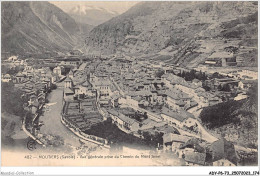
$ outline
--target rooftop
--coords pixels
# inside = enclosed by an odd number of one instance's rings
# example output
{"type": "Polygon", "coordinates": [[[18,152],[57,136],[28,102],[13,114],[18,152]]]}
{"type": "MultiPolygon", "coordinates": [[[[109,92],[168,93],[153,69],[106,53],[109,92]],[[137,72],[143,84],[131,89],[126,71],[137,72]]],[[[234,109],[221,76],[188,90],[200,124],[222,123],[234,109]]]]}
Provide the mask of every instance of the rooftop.
{"type": "Polygon", "coordinates": [[[72,82],[72,79],[68,77],[65,77],[67,78],[63,81],[68,82],[72,82]]]}
{"type": "Polygon", "coordinates": [[[233,163],[233,164],[237,165],[237,158],[238,160],[236,153],[235,148],[232,142],[225,140],[227,139],[222,138],[217,141],[213,142],[211,146],[212,154],[212,160],[213,162],[221,159],[226,159],[233,163]]]}
{"type": "Polygon", "coordinates": [[[172,142],[179,142],[183,143],[187,142],[190,138],[191,137],[176,134],[170,133],[166,133],[168,134],[164,134],[163,138],[163,142],[165,143],[172,142]]]}
{"type": "Polygon", "coordinates": [[[67,94],[74,94],[74,91],[69,88],[64,88],[64,93],[67,94]]]}
{"type": "Polygon", "coordinates": [[[123,121],[130,124],[137,123],[135,120],[128,117],[124,115],[113,109],[109,109],[108,112],[109,113],[115,116],[116,116],[123,121]]]}
{"type": "Polygon", "coordinates": [[[185,161],[188,162],[195,163],[193,164],[203,165],[205,164],[206,154],[204,153],[197,153],[189,151],[190,152],[186,152],[185,155],[185,161]]]}
{"type": "Polygon", "coordinates": [[[210,56],[207,58],[232,58],[233,56],[233,54],[228,52],[216,52],[214,53],[210,56]]]}
{"type": "Polygon", "coordinates": [[[193,118],[195,117],[191,114],[183,110],[179,110],[178,112],[171,110],[165,107],[164,108],[163,106],[162,111],[161,113],[173,118],[181,122],[182,122],[189,118],[193,118]]]}

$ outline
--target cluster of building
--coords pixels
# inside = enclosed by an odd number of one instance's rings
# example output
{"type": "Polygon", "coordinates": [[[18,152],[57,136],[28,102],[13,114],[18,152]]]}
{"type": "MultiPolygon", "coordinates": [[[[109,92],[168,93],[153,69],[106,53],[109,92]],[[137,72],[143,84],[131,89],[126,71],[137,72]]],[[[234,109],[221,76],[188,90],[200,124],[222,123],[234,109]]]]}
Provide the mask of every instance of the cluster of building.
{"type": "Polygon", "coordinates": [[[223,52],[215,52],[208,57],[205,61],[205,65],[206,64],[210,66],[218,66],[222,67],[231,66],[236,66],[237,64],[236,56],[231,52],[221,51],[223,52]]]}
{"type": "Polygon", "coordinates": [[[21,66],[27,65],[27,60],[19,59],[19,57],[14,55],[12,57],[11,55],[8,59],[1,61],[4,63],[2,64],[7,64],[8,66],[12,68],[12,67],[21,66]]]}
{"type": "Polygon", "coordinates": [[[52,85],[54,84],[56,79],[56,75],[48,68],[42,68],[38,69],[34,68],[31,66],[26,66],[22,72],[20,72],[13,76],[11,81],[13,82],[15,87],[16,87],[21,91],[23,92],[23,96],[27,99],[29,100],[28,105],[29,110],[32,114],[36,114],[36,113],[40,106],[41,105],[45,103],[46,96],[48,92],[52,89],[52,85]]]}
{"type": "MultiPolygon", "coordinates": [[[[95,115],[82,112],[80,104],[90,98],[95,99],[97,103],[97,111],[106,119],[110,117],[113,123],[117,125],[120,130],[137,136],[139,131],[165,126],[167,123],[178,126],[181,122],[180,128],[184,125],[191,126],[191,120],[188,121],[188,116],[193,116],[186,111],[186,110],[192,106],[196,106],[197,104],[189,95],[175,87],[168,88],[165,84],[170,84],[161,78],[156,77],[152,66],[146,67],[147,63],[143,64],[143,67],[139,67],[141,65],[127,61],[114,61],[110,62],[106,61],[101,62],[97,60],[83,65],[74,71],[71,70],[64,81],[64,99],[67,105],[66,106],[64,114],[70,122],[71,126],[80,130],[89,128],[91,124],[95,124],[95,122],[90,122],[90,116],[97,120],[98,118],[94,117],[95,115]],[[165,111],[162,107],[168,106],[172,107],[171,111],[176,111],[170,116],[163,115],[165,111]],[[159,111],[149,109],[157,105],[161,106],[159,111]],[[179,113],[183,113],[185,119],[180,119],[179,115],[174,116],[179,113]],[[165,120],[168,118],[177,119],[177,123],[173,120],[165,120]],[[74,103],[76,105],[71,108],[69,104],[74,103]],[[131,69],[133,70],[132,74],[127,74],[131,69]],[[135,73],[143,76],[136,77],[135,73]],[[139,66],[135,68],[136,64],[139,66]],[[174,93],[175,88],[177,92],[174,93]]],[[[94,109],[88,110],[90,113],[94,109]]]]}
{"type": "MultiPolygon", "coordinates": [[[[164,74],[167,71],[162,69],[163,65],[158,67],[158,64],[155,64],[144,61],[131,61],[125,60],[103,61],[95,60],[84,65],[84,68],[79,69],[74,72],[70,72],[65,80],[64,98],[70,100],[75,100],[81,98],[93,97],[96,96],[98,104],[104,108],[108,106],[110,110],[103,109],[104,113],[110,115],[120,128],[125,127],[126,132],[132,132],[142,129],[138,126],[142,126],[136,119],[127,115],[123,115],[115,110],[120,107],[125,106],[133,109],[137,112],[146,113],[150,120],[156,122],[166,121],[170,124],[182,127],[192,115],[186,111],[192,108],[200,108],[207,105],[220,102],[219,98],[206,91],[202,88],[202,84],[198,79],[191,82],[187,82],[182,78],[170,73],[164,74]],[[163,70],[164,73],[161,77],[156,76],[157,72],[163,70]],[[88,79],[81,82],[78,79],[87,75],[88,79]],[[77,81],[77,85],[74,85],[74,81],[77,81]]],[[[188,127],[195,125],[190,119],[189,121],[188,127]]]]}
{"type": "MultiPolygon", "coordinates": [[[[195,125],[190,118],[192,115],[185,111],[187,109],[191,106],[197,106],[196,102],[191,100],[192,98],[185,93],[179,90],[176,93],[177,97],[176,102],[170,99],[173,96],[170,89],[178,89],[177,88],[168,89],[165,85],[166,83],[160,78],[154,76],[155,73],[150,70],[148,74],[144,72],[139,71],[139,68],[135,68],[137,73],[143,74],[144,78],[139,77],[138,82],[135,86],[136,77],[126,73],[132,68],[132,65],[140,65],[129,62],[114,61],[113,63],[105,61],[101,62],[95,61],[82,65],[75,72],[70,71],[65,80],[64,93],[64,100],[67,102],[71,101],[80,102],[90,98],[96,98],[98,112],[105,118],[111,117],[113,123],[117,125],[122,131],[138,136],[138,132],[156,127],[156,128],[164,126],[168,123],[172,125],[176,125],[182,127],[185,125],[188,127],[195,125]],[[154,112],[148,108],[157,104],[161,106],[169,106],[166,104],[167,100],[169,105],[176,106],[175,112],[169,116],[164,115],[165,111],[162,108],[158,111],[154,112]],[[179,113],[182,113],[185,117],[181,120],[180,115],[174,116],[179,113]],[[128,82],[127,90],[121,85],[128,82]],[[84,75],[87,80],[82,78],[84,75]],[[112,66],[112,70],[108,68],[112,66]],[[168,117],[172,120],[167,120],[168,117]],[[122,78],[121,75],[125,75],[122,78]],[[131,87],[131,81],[133,86],[131,87]]],[[[83,118],[80,110],[74,107],[75,114],[67,113],[66,115],[70,121],[71,125],[78,129],[86,129],[90,127],[89,124],[95,124],[95,122],[90,122],[88,118],[83,118]]],[[[71,111],[71,107],[66,109],[71,111]]]]}
{"type": "MultiPolygon", "coordinates": [[[[45,59],[43,64],[54,66],[53,71],[48,67],[35,68],[16,58],[18,57],[9,57],[8,62],[16,63],[24,66],[23,70],[14,75],[2,75],[2,82],[13,82],[24,94],[29,99],[27,107],[32,114],[36,114],[45,101],[46,95],[55,83],[59,81],[64,81],[63,102],[62,120],[67,126],[80,134],[90,137],[83,132],[95,125],[111,117],[113,123],[121,130],[127,133],[143,138],[143,132],[148,131],[159,131],[163,133],[163,146],[165,152],[171,152],[177,154],[180,158],[184,159],[187,165],[213,165],[232,166],[237,164],[237,157],[233,144],[223,139],[216,141],[211,144],[201,139],[193,138],[187,135],[182,134],[177,130],[191,131],[198,136],[199,134],[198,127],[199,123],[195,116],[190,111],[195,111],[207,106],[215,105],[223,101],[222,97],[218,92],[219,89],[228,86],[229,89],[237,89],[246,90],[250,87],[251,83],[245,83],[235,78],[216,79],[206,80],[204,83],[196,78],[191,81],[187,81],[183,78],[176,75],[182,70],[171,65],[166,65],[162,63],[138,60],[116,59],[105,60],[97,59],[91,61],[87,59],[84,60],[79,53],[75,52],[68,58],[45,59]],[[63,75],[67,67],[71,69],[66,76],[63,75]],[[204,89],[205,85],[211,89],[211,92],[204,89]]],[[[229,53],[213,53],[204,64],[219,66],[230,66],[236,64],[236,57],[229,53]]],[[[241,71],[241,75],[246,74],[255,77],[254,73],[241,71]]],[[[108,143],[102,139],[98,139],[103,143],[108,143]]],[[[91,136],[92,140],[97,140],[95,137],[91,136]]]]}
{"type": "MultiPolygon", "coordinates": [[[[54,72],[48,67],[38,67],[34,65],[28,64],[27,63],[23,65],[18,69],[18,73],[13,72],[13,74],[4,75],[1,82],[6,82],[14,84],[14,86],[22,92],[22,97],[28,102],[23,105],[25,110],[29,112],[30,115],[26,115],[25,120],[24,118],[25,126],[26,130],[27,130],[35,136],[38,129],[39,131],[39,121],[40,111],[43,107],[46,101],[47,94],[54,88],[57,81],[60,75],[54,72]]],[[[17,57],[10,57],[14,62],[17,57]]]]}
{"type": "MultiPolygon", "coordinates": [[[[195,164],[202,165],[228,165],[223,160],[217,160],[212,156],[207,159],[208,154],[215,153],[206,151],[207,142],[204,147],[202,142],[197,142],[193,145],[189,144],[193,140],[189,137],[179,133],[177,129],[193,132],[195,135],[199,135],[198,128],[198,120],[189,111],[193,109],[197,110],[201,108],[222,102],[222,98],[212,91],[205,91],[202,82],[196,79],[188,81],[176,75],[182,70],[169,66],[167,66],[162,63],[156,63],[144,61],[128,60],[101,60],[97,59],[92,61],[80,61],[75,64],[70,61],[70,70],[66,76],[62,76],[68,65],[61,62],[55,66],[52,71],[49,67],[37,68],[31,66],[25,65],[24,70],[14,75],[10,75],[10,81],[14,82],[16,87],[20,88],[29,99],[28,106],[29,110],[35,115],[45,100],[46,94],[53,84],[58,81],[64,81],[64,87],[63,98],[64,106],[62,114],[62,119],[67,125],[78,133],[83,134],[94,125],[103,121],[108,118],[112,118],[112,123],[116,124],[120,130],[138,137],[143,138],[142,132],[158,130],[167,137],[169,131],[175,131],[174,136],[171,144],[172,152],[178,151],[178,153],[187,163],[187,165],[195,164]],[[175,147],[177,138],[181,140],[175,147]],[[216,164],[217,161],[221,163],[216,164]]],[[[235,79],[216,79],[214,80],[206,81],[207,86],[213,89],[226,85],[232,85],[231,89],[245,86],[235,79]]],[[[165,138],[164,145],[168,147],[168,143],[165,138]]],[[[7,75],[4,80],[9,79],[7,75]]]]}
{"type": "Polygon", "coordinates": [[[108,109],[106,110],[109,116],[112,120],[112,123],[116,124],[118,127],[118,128],[127,133],[130,133],[139,137],[140,133],[140,131],[145,131],[145,130],[154,128],[164,126],[167,124],[161,121],[156,121],[150,118],[149,117],[146,113],[143,113],[132,108],[128,107],[122,107],[120,108],[116,108],[108,109]]]}
{"type": "Polygon", "coordinates": [[[236,166],[238,162],[239,158],[236,152],[234,145],[230,142],[223,138],[220,139],[210,144],[200,139],[192,137],[179,135],[171,133],[168,133],[163,136],[163,148],[164,152],[169,153],[173,153],[184,160],[186,165],[191,166],[236,166]]]}
{"type": "Polygon", "coordinates": [[[56,66],[52,71],[50,66],[43,65],[45,64],[39,66],[33,62],[38,62],[33,59],[34,58],[28,59],[19,59],[18,56],[12,56],[7,59],[3,61],[3,65],[8,67],[7,68],[10,70],[15,70],[13,71],[14,73],[12,74],[2,74],[2,82],[13,82],[17,84],[24,82],[28,80],[32,80],[32,79],[44,81],[42,80],[50,80],[52,83],[58,81],[63,75],[65,70],[64,66],[59,66],[61,65],[56,66]],[[10,67],[10,64],[14,64],[12,65],[10,67]],[[17,71],[18,69],[18,73],[15,73],[17,71]]]}
{"type": "Polygon", "coordinates": [[[232,78],[226,77],[224,78],[216,78],[208,80],[205,81],[204,84],[206,86],[218,97],[223,101],[232,100],[239,100],[247,98],[247,93],[250,87],[252,87],[253,84],[257,84],[255,80],[240,80],[232,78]]]}
{"type": "Polygon", "coordinates": [[[50,67],[59,66],[74,68],[78,68],[83,62],[84,61],[89,60],[81,56],[75,55],[70,55],[72,56],[67,56],[59,57],[48,59],[44,59],[44,64],[47,66],[52,66],[50,67]]]}
{"type": "Polygon", "coordinates": [[[98,94],[97,89],[89,81],[85,72],[84,68],[79,68],[75,70],[70,70],[66,78],[63,82],[64,82],[64,89],[63,94],[64,106],[62,115],[65,122],[71,127],[77,131],[84,131],[88,129],[93,125],[103,121],[105,117],[100,114],[100,106],[97,102],[97,98],[98,94]]]}
{"type": "MultiPolygon", "coordinates": [[[[198,125],[198,120],[188,111],[192,108],[200,109],[200,108],[216,104],[222,102],[221,97],[211,91],[205,91],[202,82],[196,79],[192,81],[185,81],[185,79],[180,77],[175,74],[168,72],[172,68],[168,69],[163,69],[165,65],[155,64],[144,61],[113,60],[113,61],[94,62],[87,65],[85,69],[89,69],[89,82],[97,92],[97,101],[101,107],[106,117],[110,117],[113,123],[117,125],[119,129],[127,133],[132,134],[143,139],[142,133],[146,131],[154,131],[161,128],[165,139],[169,134],[174,136],[167,143],[167,139],[164,140],[165,148],[170,141],[172,149],[171,151],[178,152],[179,156],[184,159],[187,165],[223,165],[228,166],[237,164],[236,153],[232,144],[224,139],[222,139],[211,144],[195,140],[188,136],[178,133],[167,133],[166,128],[177,129],[183,130],[188,129],[194,132],[195,136],[199,136],[198,125]],[[159,77],[157,73],[163,70],[163,74],[159,77]],[[227,152],[233,153],[227,156],[227,152]],[[231,149],[226,149],[227,146],[231,149]]],[[[225,82],[225,80],[218,80],[220,84],[230,83],[236,87],[241,85],[236,81],[229,80],[225,82]]]]}
{"type": "Polygon", "coordinates": [[[38,93],[43,92],[47,93],[49,89],[50,90],[52,85],[56,82],[57,78],[57,75],[50,70],[51,69],[45,67],[41,68],[35,68],[32,66],[26,66],[22,72],[18,72],[17,74],[13,76],[12,80],[15,85],[15,87],[17,87],[22,91],[24,92],[26,96],[29,96],[35,94],[40,94],[38,93]]]}
{"type": "Polygon", "coordinates": [[[242,70],[237,70],[231,71],[226,74],[227,76],[232,77],[236,79],[238,79],[242,81],[245,80],[257,80],[258,78],[258,72],[256,71],[248,70],[244,70],[240,69],[242,70]]]}

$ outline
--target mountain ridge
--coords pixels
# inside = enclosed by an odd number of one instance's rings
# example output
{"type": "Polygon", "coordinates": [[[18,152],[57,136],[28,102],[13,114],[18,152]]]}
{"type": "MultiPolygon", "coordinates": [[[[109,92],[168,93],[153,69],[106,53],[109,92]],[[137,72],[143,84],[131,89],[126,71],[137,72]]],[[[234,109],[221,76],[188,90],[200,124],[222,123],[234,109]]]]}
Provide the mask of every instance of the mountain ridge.
{"type": "Polygon", "coordinates": [[[84,42],[81,40],[81,30],[77,23],[70,16],[54,5],[53,5],[48,2],[2,2],[2,17],[1,15],[2,22],[2,52],[9,52],[13,54],[19,54],[26,55],[38,53],[39,54],[48,53],[52,53],[65,52],[71,50],[81,42],[84,42]]]}
{"type": "MultiPolygon", "coordinates": [[[[87,53],[91,52],[95,53],[110,54],[119,54],[142,57],[144,55],[148,56],[161,55],[161,51],[166,50],[170,50],[167,55],[170,57],[178,57],[188,52],[190,55],[186,64],[187,64],[197,58],[195,50],[198,50],[201,45],[198,41],[204,38],[208,41],[211,38],[221,40],[220,38],[229,38],[222,34],[227,30],[222,28],[223,23],[230,23],[234,20],[257,13],[257,4],[250,2],[141,2],[134,6],[124,13],[92,29],[88,36],[86,36],[85,47],[87,53]],[[178,50],[187,46],[188,49],[192,48],[192,51],[186,51],[181,54],[178,50]],[[186,45],[193,41],[190,48],[186,45]]],[[[242,27],[240,27],[245,34],[250,36],[253,40],[257,35],[255,29],[257,30],[257,20],[253,20],[250,24],[254,30],[252,33],[246,31],[249,24],[241,22],[242,27]]],[[[233,32],[232,29],[228,35],[233,32]]],[[[173,58],[172,62],[176,63],[173,58]]],[[[242,42],[245,39],[241,38],[242,42]]],[[[235,32],[240,33],[241,31],[235,32]]]]}
{"type": "Polygon", "coordinates": [[[119,15],[117,12],[109,10],[104,8],[92,6],[82,5],[78,5],[69,10],[67,13],[77,22],[94,26],[96,26],[105,22],[118,15],[119,15]]]}

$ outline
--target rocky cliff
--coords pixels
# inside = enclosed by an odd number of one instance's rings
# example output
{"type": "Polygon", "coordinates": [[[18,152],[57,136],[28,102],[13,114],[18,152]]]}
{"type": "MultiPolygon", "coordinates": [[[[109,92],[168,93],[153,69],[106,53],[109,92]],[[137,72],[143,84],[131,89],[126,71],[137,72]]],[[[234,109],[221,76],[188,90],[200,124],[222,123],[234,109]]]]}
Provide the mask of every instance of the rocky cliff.
{"type": "Polygon", "coordinates": [[[53,5],[47,2],[2,2],[2,17],[1,15],[2,22],[1,24],[2,28],[2,52],[9,52],[13,54],[17,54],[24,55],[32,53],[53,53],[62,52],[73,49],[83,41],[80,39],[81,31],[85,30],[85,28],[79,26],[69,15],[65,13],[60,9],[53,5]]]}
{"type": "MultiPolygon", "coordinates": [[[[171,63],[179,63],[184,65],[198,63],[205,57],[209,55],[215,50],[221,49],[221,47],[248,45],[251,47],[256,47],[257,35],[257,2],[140,2],[123,14],[112,19],[96,27],[90,32],[85,41],[86,47],[86,52],[91,53],[114,54],[142,57],[147,57],[153,59],[164,59],[171,63]]],[[[251,60],[257,60],[255,57],[251,60]]]]}

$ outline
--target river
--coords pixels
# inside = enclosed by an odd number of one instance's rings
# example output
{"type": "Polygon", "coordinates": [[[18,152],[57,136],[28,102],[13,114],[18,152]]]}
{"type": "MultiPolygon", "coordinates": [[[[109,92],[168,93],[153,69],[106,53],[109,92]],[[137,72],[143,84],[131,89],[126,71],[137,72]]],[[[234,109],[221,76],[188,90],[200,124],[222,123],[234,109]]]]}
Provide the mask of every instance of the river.
{"type": "MultiPolygon", "coordinates": [[[[56,103],[48,107],[40,118],[40,121],[43,121],[43,125],[40,130],[40,132],[44,134],[48,134],[62,137],[64,140],[65,145],[70,145],[74,147],[76,147],[80,146],[79,140],[80,138],[73,133],[66,127],[61,123],[61,113],[62,109],[63,89],[63,82],[59,83],[57,83],[57,89],[53,90],[52,91],[48,96],[47,99],[50,101],[46,104],[49,104],[56,103]]],[[[88,146],[95,146],[95,144],[88,142],[90,143],[87,143],[88,146]]]]}

